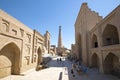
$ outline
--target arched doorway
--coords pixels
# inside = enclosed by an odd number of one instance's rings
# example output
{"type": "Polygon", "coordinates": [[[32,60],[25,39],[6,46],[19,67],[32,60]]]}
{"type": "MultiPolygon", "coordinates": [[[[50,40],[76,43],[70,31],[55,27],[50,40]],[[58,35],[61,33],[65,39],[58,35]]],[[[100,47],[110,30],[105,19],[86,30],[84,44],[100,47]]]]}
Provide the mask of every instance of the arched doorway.
{"type": "Polygon", "coordinates": [[[98,68],[99,66],[99,59],[96,53],[94,53],[91,58],[92,64],[93,69],[94,68],[98,68]]]}
{"type": "Polygon", "coordinates": [[[19,62],[20,58],[20,50],[17,46],[17,45],[13,43],[10,43],[8,44],[1,49],[0,54],[0,74],[1,72],[0,77],[2,77],[7,76],[13,74],[19,74],[20,72],[19,62]]]}
{"type": "Polygon", "coordinates": [[[97,36],[94,34],[92,37],[92,48],[97,48],[98,46],[97,36]]]}
{"type": "Polygon", "coordinates": [[[103,63],[104,69],[104,73],[111,74],[118,76],[120,75],[120,67],[119,58],[115,55],[113,53],[109,53],[106,57],[104,61],[104,65],[103,63]]]}
{"type": "Polygon", "coordinates": [[[117,29],[115,26],[108,24],[105,28],[103,32],[102,37],[103,46],[111,45],[118,44],[119,44],[118,30],[117,29]]]}
{"type": "Polygon", "coordinates": [[[39,46],[37,53],[38,55],[38,60],[37,65],[40,65],[42,58],[42,52],[39,46]]]}

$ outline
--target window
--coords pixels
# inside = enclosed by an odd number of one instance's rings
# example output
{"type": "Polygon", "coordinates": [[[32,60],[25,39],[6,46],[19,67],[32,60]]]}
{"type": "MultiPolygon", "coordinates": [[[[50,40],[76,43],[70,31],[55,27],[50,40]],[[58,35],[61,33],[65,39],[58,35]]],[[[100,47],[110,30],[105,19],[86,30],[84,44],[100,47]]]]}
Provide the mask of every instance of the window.
{"type": "Polygon", "coordinates": [[[21,35],[22,38],[24,35],[24,30],[22,29],[20,29],[21,35]]]}
{"type": "Polygon", "coordinates": [[[107,44],[108,45],[112,45],[112,39],[110,38],[106,38],[107,44]]]}
{"type": "Polygon", "coordinates": [[[9,22],[6,20],[2,19],[3,23],[2,23],[5,28],[6,32],[9,32],[9,22]]]}
{"type": "Polygon", "coordinates": [[[17,35],[17,31],[14,29],[12,29],[13,34],[16,35],[17,35]]]}
{"type": "Polygon", "coordinates": [[[29,56],[25,56],[26,62],[27,60],[26,64],[29,65],[30,61],[30,57],[29,56]]]}
{"type": "Polygon", "coordinates": [[[31,43],[31,36],[32,35],[28,34],[27,33],[28,43],[31,43]]]}
{"type": "Polygon", "coordinates": [[[98,46],[98,42],[95,42],[95,48],[99,47],[98,46]]]}

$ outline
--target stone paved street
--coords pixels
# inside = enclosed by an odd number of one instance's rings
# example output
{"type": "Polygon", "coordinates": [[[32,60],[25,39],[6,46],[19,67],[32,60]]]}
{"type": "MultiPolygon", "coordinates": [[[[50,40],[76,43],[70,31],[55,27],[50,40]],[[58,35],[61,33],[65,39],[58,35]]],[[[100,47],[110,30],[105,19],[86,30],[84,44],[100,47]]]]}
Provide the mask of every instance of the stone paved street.
{"type": "Polygon", "coordinates": [[[72,62],[68,61],[69,60],[62,59],[62,62],[59,62],[55,59],[58,59],[54,57],[52,60],[53,61],[50,61],[48,65],[50,67],[39,71],[34,71],[36,70],[32,69],[22,74],[25,74],[23,75],[12,75],[5,78],[0,79],[1,80],[120,80],[120,79],[117,78],[113,76],[109,75],[105,75],[100,73],[95,69],[87,69],[89,70],[85,73],[78,74],[75,70],[75,78],[73,78],[71,73],[70,72],[72,62]]]}

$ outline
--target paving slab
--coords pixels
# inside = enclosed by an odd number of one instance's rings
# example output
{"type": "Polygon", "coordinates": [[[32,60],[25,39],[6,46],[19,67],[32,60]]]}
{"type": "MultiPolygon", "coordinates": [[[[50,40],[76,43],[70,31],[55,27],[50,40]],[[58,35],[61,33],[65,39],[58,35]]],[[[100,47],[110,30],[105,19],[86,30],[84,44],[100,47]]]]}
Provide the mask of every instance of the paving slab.
{"type": "Polygon", "coordinates": [[[75,77],[74,78],[72,73],[71,75],[71,68],[72,66],[71,65],[75,62],[68,61],[70,60],[64,60],[66,59],[62,58],[62,61],[57,61],[57,58],[55,57],[53,57],[51,61],[47,64],[49,67],[45,69],[39,71],[35,71],[35,69],[32,69],[27,71],[22,74],[24,75],[11,75],[7,77],[0,79],[1,80],[120,80],[120,79],[116,77],[111,75],[106,75],[101,73],[100,74],[98,70],[93,68],[91,69],[88,68],[86,72],[85,73],[81,72],[79,75],[78,72],[77,73],[76,69],[74,69],[74,73],[75,77]]]}

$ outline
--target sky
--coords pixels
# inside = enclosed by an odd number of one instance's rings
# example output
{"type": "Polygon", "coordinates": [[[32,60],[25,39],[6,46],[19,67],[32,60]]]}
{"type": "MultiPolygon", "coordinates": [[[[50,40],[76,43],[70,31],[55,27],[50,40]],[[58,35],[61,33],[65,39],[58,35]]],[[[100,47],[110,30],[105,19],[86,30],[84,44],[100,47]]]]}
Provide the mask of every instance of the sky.
{"type": "Polygon", "coordinates": [[[62,42],[64,46],[65,47],[70,49],[71,48],[71,44],[74,44],[75,42],[75,32],[74,25],[79,11],[82,3],[86,1],[89,7],[93,11],[95,11],[99,13],[99,15],[104,17],[106,16],[120,4],[120,0],[0,0],[0,9],[1,9],[9,14],[24,24],[32,29],[37,29],[35,30],[39,31],[43,36],[47,30],[48,30],[51,36],[51,45],[56,45],[57,47],[58,40],[58,36],[59,26],[62,26],[62,42]]]}

